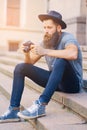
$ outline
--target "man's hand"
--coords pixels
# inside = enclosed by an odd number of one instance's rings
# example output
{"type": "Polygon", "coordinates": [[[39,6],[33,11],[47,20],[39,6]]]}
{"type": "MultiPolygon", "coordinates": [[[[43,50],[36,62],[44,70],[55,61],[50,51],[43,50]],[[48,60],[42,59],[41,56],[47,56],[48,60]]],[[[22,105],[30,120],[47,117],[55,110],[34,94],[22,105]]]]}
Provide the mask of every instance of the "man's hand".
{"type": "Polygon", "coordinates": [[[31,45],[31,52],[35,54],[36,55],[44,56],[46,51],[47,50],[42,47],[43,46],[37,45],[31,45]]]}
{"type": "Polygon", "coordinates": [[[35,44],[30,41],[26,41],[28,42],[23,43],[24,49],[22,50],[26,53],[30,51],[31,49],[31,45],[35,44]]]}
{"type": "Polygon", "coordinates": [[[18,52],[27,53],[31,50],[31,45],[32,45],[34,44],[30,41],[26,41],[26,42],[21,43],[19,47],[18,52]]]}

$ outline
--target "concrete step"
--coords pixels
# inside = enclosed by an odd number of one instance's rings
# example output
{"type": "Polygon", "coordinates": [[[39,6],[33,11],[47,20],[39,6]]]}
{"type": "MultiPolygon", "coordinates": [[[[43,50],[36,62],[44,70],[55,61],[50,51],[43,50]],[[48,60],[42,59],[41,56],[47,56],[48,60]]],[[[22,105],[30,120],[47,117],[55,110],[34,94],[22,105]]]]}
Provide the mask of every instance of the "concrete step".
{"type": "Polygon", "coordinates": [[[82,51],[83,52],[87,52],[87,45],[84,45],[80,46],[80,47],[82,51]]]}
{"type": "MultiPolygon", "coordinates": [[[[22,63],[23,61],[23,59],[18,58],[22,56],[18,55],[17,56],[15,55],[10,56],[10,53],[7,53],[7,56],[0,56],[0,66],[3,64],[12,66],[16,66],[18,63],[22,63]],[[15,57],[15,58],[14,59],[14,57],[15,57]]],[[[35,64],[35,65],[48,70],[48,67],[43,58],[40,60],[40,61],[35,64]]],[[[83,60],[83,76],[86,80],[87,79],[87,75],[86,77],[87,73],[87,61],[85,60],[83,60]],[[84,75],[84,73],[85,73],[85,74],[84,75]]],[[[14,53],[13,52],[13,54],[14,54],[14,53]]]]}
{"type": "Polygon", "coordinates": [[[87,61],[87,50],[86,52],[82,52],[82,55],[83,59],[87,61]]]}
{"type": "Polygon", "coordinates": [[[9,57],[4,56],[0,56],[0,63],[1,63],[9,65],[13,65],[14,66],[19,63],[24,62],[21,60],[17,59],[13,59],[9,57]]]}
{"type": "MultiPolygon", "coordinates": [[[[3,73],[8,75],[12,77],[14,68],[15,68],[15,65],[10,65],[2,63],[0,63],[0,71],[3,72],[3,73]]],[[[47,64],[44,64],[41,62],[34,64],[37,66],[45,69],[48,70],[48,68],[47,64]]],[[[85,86],[87,86],[87,82],[86,84],[87,80],[86,82],[87,78],[87,71],[83,71],[83,78],[85,81],[85,86]]]]}
{"type": "MultiPolygon", "coordinates": [[[[13,61],[13,59],[17,61],[19,60],[22,61],[24,60],[24,55],[22,53],[12,52],[7,52],[4,54],[0,54],[0,56],[4,58],[4,57],[9,59],[10,61],[12,59],[13,61]]],[[[44,64],[45,60],[43,56],[40,60],[40,62],[43,62],[44,64]]]]}
{"type": "Polygon", "coordinates": [[[83,69],[86,73],[87,71],[87,61],[84,60],[83,63],[83,69]]]}
{"type": "MultiPolygon", "coordinates": [[[[24,56],[22,53],[14,52],[9,52],[1,53],[0,51],[0,56],[5,56],[10,58],[15,59],[23,60],[24,56]]],[[[86,59],[87,61],[87,49],[86,51],[87,46],[83,49],[82,50],[82,55],[83,59],[86,59]]],[[[45,58],[43,56],[40,61],[43,62],[45,62],[45,58]]]]}
{"type": "MultiPolygon", "coordinates": [[[[11,130],[9,129],[16,130],[35,130],[35,128],[28,122],[16,122],[18,123],[15,122],[13,123],[6,123],[0,124],[0,130],[11,130]]],[[[0,107],[1,105],[0,110],[0,115],[4,114],[2,113],[6,111],[9,103],[9,99],[8,101],[7,99],[0,91],[0,107]]]]}
{"type": "MultiPolygon", "coordinates": [[[[87,98],[87,93],[85,92],[83,92],[79,94],[66,94],[58,92],[55,92],[52,98],[54,100],[57,102],[59,102],[63,104],[63,105],[68,107],[69,108],[78,113],[82,116],[87,119],[87,114],[84,113],[87,113],[87,104],[85,99],[87,98]]],[[[1,64],[0,67],[0,72],[1,72],[6,75],[10,77],[8,78],[12,78],[13,76],[13,72],[14,68],[13,66],[5,65],[1,64]]],[[[41,93],[43,90],[44,89],[30,80],[26,78],[26,83],[25,81],[26,86],[28,89],[32,89],[36,91],[41,93]]],[[[8,89],[9,91],[9,88],[8,89]]]]}
{"type": "MultiPolygon", "coordinates": [[[[19,63],[23,62],[24,56],[25,55],[15,52],[7,52],[3,55],[0,55],[0,63],[8,64],[9,65],[13,65],[13,66],[19,63]]],[[[87,72],[87,52],[82,52],[83,58],[83,70],[87,72]]],[[[40,66],[44,66],[48,69],[46,62],[44,57],[42,57],[37,64],[40,64],[40,66]]]]}
{"type": "Polygon", "coordinates": [[[7,52],[1,56],[5,56],[8,57],[12,59],[16,59],[23,60],[24,56],[23,53],[13,52],[7,52]]]}
{"type": "MultiPolygon", "coordinates": [[[[15,59],[22,60],[22,62],[24,58],[24,54],[23,53],[13,52],[9,52],[1,53],[0,51],[0,56],[7,57],[10,59],[15,59]]],[[[45,58],[43,56],[40,60],[40,62],[45,63],[45,58]]]]}
{"type": "MultiPolygon", "coordinates": [[[[20,63],[24,62],[22,58],[21,59],[17,56],[16,58],[16,55],[14,59],[14,56],[9,56],[11,54],[7,53],[10,54],[6,56],[0,56],[0,64],[10,65],[11,66],[15,66],[19,63],[20,63]]],[[[36,65],[46,69],[48,69],[48,67],[44,59],[45,58],[41,58],[39,61],[39,62],[36,63],[36,65]]]]}
{"type": "MultiPolygon", "coordinates": [[[[35,127],[36,127],[37,130],[64,130],[66,125],[66,130],[72,130],[72,128],[76,130],[77,129],[81,130],[79,129],[83,128],[83,130],[86,130],[87,128],[86,120],[83,118],[79,116],[71,111],[70,111],[66,108],[64,109],[61,104],[57,103],[52,100],[51,100],[48,106],[47,107],[47,116],[45,116],[45,117],[32,120],[28,121],[35,127]]],[[[12,83],[12,78],[9,77],[1,73],[0,74],[0,90],[4,96],[6,96],[8,100],[10,98],[12,83]],[[5,82],[4,80],[5,78],[5,82]]],[[[25,86],[24,92],[22,98],[21,104],[26,108],[32,104],[32,101],[36,100],[39,96],[40,94],[33,90],[29,89],[26,87],[25,86]]],[[[7,102],[2,101],[1,103],[3,104],[4,103],[5,105],[5,102],[7,107],[9,103],[7,100],[7,102]]],[[[2,113],[5,111],[3,110],[5,109],[1,108],[2,110],[1,114],[2,113]]],[[[25,127],[26,122],[24,123],[24,121],[22,125],[24,124],[25,128],[26,126],[25,127]]],[[[3,100],[5,98],[0,98],[1,99],[3,100]]],[[[24,130],[24,127],[22,126],[23,128],[24,130]]],[[[30,128],[29,130],[31,130],[30,128]]],[[[6,110],[6,107],[5,108],[6,110]]]]}

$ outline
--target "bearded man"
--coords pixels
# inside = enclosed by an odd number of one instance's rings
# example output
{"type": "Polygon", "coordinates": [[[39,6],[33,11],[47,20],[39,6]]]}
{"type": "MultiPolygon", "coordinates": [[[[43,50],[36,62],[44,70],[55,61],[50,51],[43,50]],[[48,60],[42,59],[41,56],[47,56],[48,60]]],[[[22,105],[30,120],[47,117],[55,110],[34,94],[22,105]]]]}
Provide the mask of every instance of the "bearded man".
{"type": "Polygon", "coordinates": [[[31,119],[40,117],[46,115],[45,109],[55,91],[58,91],[68,93],[79,93],[83,84],[82,75],[82,56],[79,44],[72,34],[65,32],[61,30],[66,28],[66,24],[62,19],[62,15],[59,13],[55,11],[51,11],[47,14],[41,14],[37,17],[42,21],[44,29],[44,37],[40,45],[37,45],[33,43],[29,42],[24,43],[21,48],[23,51],[25,56],[24,63],[18,64],[15,68],[14,73],[13,86],[11,98],[10,103],[8,110],[5,114],[0,117],[0,122],[13,121],[19,121],[21,117],[22,118],[27,119],[31,119]],[[34,103],[31,107],[20,112],[19,107],[20,109],[20,103],[24,87],[24,80],[25,76],[26,76],[33,81],[43,87],[44,87],[44,90],[39,97],[34,103]],[[36,66],[34,64],[44,55],[49,68],[49,70],[46,70],[36,66]]]}

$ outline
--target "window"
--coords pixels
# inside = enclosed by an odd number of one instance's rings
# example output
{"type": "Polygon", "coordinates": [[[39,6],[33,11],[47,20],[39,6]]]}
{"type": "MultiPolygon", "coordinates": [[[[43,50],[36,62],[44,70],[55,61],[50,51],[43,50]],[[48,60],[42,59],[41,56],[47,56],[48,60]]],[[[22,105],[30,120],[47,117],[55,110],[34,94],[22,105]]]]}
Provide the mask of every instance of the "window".
{"type": "Polygon", "coordinates": [[[19,26],[20,20],[20,0],[7,0],[7,25],[14,26],[19,26]]]}
{"type": "Polygon", "coordinates": [[[8,50],[11,51],[17,51],[18,47],[20,42],[18,41],[9,41],[8,44],[8,50]]]}

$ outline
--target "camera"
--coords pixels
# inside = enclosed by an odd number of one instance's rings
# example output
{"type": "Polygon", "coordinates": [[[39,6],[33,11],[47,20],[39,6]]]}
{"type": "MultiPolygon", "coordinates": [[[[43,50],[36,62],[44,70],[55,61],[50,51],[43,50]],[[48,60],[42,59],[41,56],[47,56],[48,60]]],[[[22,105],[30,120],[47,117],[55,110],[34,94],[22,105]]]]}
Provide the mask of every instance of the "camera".
{"type": "Polygon", "coordinates": [[[23,51],[27,53],[28,52],[30,51],[30,46],[34,44],[35,43],[30,42],[32,41],[28,41],[22,44],[25,46],[25,47],[23,51]]]}

